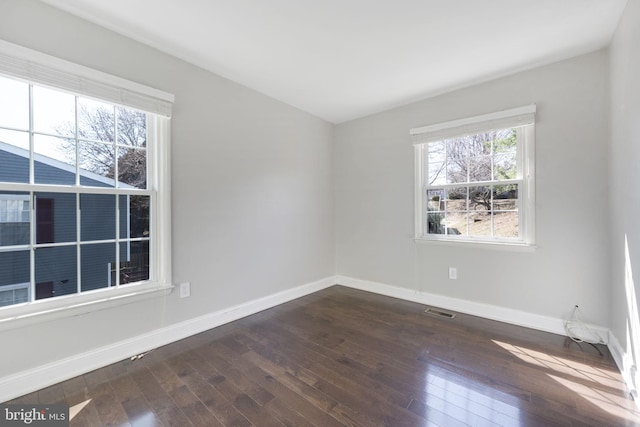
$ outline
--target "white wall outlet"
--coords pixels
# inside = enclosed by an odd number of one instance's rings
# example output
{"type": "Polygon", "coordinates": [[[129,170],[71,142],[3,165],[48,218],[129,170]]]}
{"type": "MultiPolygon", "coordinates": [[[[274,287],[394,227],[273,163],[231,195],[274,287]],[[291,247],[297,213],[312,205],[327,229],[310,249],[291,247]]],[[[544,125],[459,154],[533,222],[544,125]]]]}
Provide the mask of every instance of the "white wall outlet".
{"type": "Polygon", "coordinates": [[[457,280],[457,268],[453,267],[449,267],[449,279],[456,280],[457,280]]]}
{"type": "Polygon", "coordinates": [[[180,298],[185,298],[190,296],[190,283],[188,282],[184,282],[179,285],[180,293],[180,298]]]}

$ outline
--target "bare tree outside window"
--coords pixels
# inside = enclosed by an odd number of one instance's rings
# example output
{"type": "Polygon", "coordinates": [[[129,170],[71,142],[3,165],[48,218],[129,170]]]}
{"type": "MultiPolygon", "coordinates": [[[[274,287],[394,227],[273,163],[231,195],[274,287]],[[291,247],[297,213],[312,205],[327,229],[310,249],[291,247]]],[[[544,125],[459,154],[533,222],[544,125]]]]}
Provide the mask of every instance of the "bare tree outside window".
{"type": "MultiPolygon", "coordinates": [[[[88,102],[83,103],[79,102],[78,113],[78,138],[77,157],[81,169],[101,175],[138,188],[146,188],[147,153],[146,114],[136,110],[120,107],[109,107],[88,102]],[[116,157],[117,159],[117,178],[116,175],[116,157]]],[[[63,139],[62,147],[68,159],[73,163],[76,158],[76,150],[75,141],[71,139],[63,139]]],[[[68,122],[56,127],[56,131],[59,135],[70,138],[75,138],[76,129],[74,123],[68,122]]]]}
{"type": "Polygon", "coordinates": [[[517,208],[518,186],[509,181],[517,178],[517,134],[515,129],[510,128],[474,134],[428,143],[425,152],[425,161],[428,173],[427,180],[428,189],[427,196],[427,234],[460,234],[473,236],[518,237],[518,221],[517,208]]]}

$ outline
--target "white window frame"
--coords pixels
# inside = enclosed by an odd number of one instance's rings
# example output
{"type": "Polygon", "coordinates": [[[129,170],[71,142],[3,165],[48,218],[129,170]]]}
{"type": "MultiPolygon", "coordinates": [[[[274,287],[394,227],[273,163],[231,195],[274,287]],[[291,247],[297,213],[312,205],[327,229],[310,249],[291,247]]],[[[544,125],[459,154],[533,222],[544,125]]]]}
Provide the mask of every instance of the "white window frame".
{"type": "Polygon", "coordinates": [[[535,121],[536,105],[531,105],[493,113],[410,129],[410,134],[414,145],[415,161],[415,241],[419,243],[436,243],[479,246],[496,249],[522,249],[529,250],[535,248],[535,121]],[[424,153],[430,143],[458,137],[509,128],[517,128],[517,177],[513,181],[519,185],[518,204],[519,226],[519,237],[515,239],[507,239],[441,234],[426,234],[427,212],[427,167],[424,163],[424,153]]]}
{"type": "MultiPolygon", "coordinates": [[[[147,114],[147,140],[155,142],[147,146],[148,178],[148,192],[154,194],[150,208],[151,214],[150,222],[152,241],[150,247],[150,280],[137,284],[130,284],[119,287],[110,287],[0,308],[0,330],[21,326],[31,323],[80,314],[130,302],[150,295],[165,294],[172,291],[171,252],[171,212],[170,121],[174,95],[76,64],[4,41],[0,40],[0,74],[30,83],[70,92],[74,94],[141,110],[152,114],[147,114]]],[[[111,189],[81,187],[77,185],[69,187],[33,184],[3,183],[0,187],[0,191],[30,192],[45,191],[67,191],[73,193],[110,193],[111,189]]]]}

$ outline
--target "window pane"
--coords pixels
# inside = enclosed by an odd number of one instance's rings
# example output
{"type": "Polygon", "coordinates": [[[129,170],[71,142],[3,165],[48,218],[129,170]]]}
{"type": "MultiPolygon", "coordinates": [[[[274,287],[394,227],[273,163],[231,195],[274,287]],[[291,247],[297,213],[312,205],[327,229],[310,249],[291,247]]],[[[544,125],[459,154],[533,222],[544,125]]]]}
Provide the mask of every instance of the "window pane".
{"type": "Polygon", "coordinates": [[[0,77],[0,126],[27,130],[29,127],[29,99],[28,84],[8,78],[0,77]]]}
{"type": "Polygon", "coordinates": [[[493,193],[493,211],[500,211],[517,210],[518,206],[518,187],[517,183],[512,185],[498,185],[494,186],[493,193]]]}
{"type": "Polygon", "coordinates": [[[492,217],[491,213],[492,199],[491,187],[483,186],[469,187],[469,236],[484,237],[490,237],[492,234],[492,217]]]}
{"type": "Polygon", "coordinates": [[[467,159],[454,159],[447,162],[447,183],[463,183],[468,181],[467,176],[467,159]]]}
{"type": "Polygon", "coordinates": [[[0,129],[0,181],[7,182],[29,183],[29,136],[27,132],[10,131],[4,129],[0,129]]]}
{"type": "Polygon", "coordinates": [[[36,241],[38,244],[71,242],[76,240],[76,195],[65,193],[47,193],[41,192],[35,194],[36,241]]]}
{"type": "Polygon", "coordinates": [[[37,86],[33,86],[33,107],[34,131],[39,132],[70,137],[75,137],[75,96],[66,93],[37,86]]]}
{"type": "Polygon", "coordinates": [[[444,141],[446,148],[446,158],[448,162],[455,161],[465,161],[468,156],[468,144],[464,137],[460,138],[455,138],[444,141]]]}
{"type": "Polygon", "coordinates": [[[427,207],[429,211],[443,211],[445,206],[445,189],[434,189],[427,191],[427,207]]]}
{"type": "Polygon", "coordinates": [[[475,213],[469,213],[469,236],[476,237],[492,237],[492,222],[493,218],[490,213],[481,214],[475,213]]]}
{"type": "Polygon", "coordinates": [[[30,242],[30,201],[29,193],[23,192],[0,192],[0,246],[28,245],[30,242]]]}
{"type": "Polygon", "coordinates": [[[514,184],[505,186],[494,186],[494,193],[493,207],[494,211],[494,222],[495,236],[503,238],[517,238],[519,235],[518,212],[518,186],[514,184]]]}
{"type": "Polygon", "coordinates": [[[490,155],[492,151],[492,143],[494,135],[491,133],[480,133],[478,134],[465,136],[464,139],[465,143],[468,144],[469,154],[470,157],[478,157],[490,155]]]}
{"type": "Polygon", "coordinates": [[[464,212],[429,212],[427,216],[427,234],[437,234],[460,235],[466,235],[466,230],[467,214],[464,212]]]}
{"type": "Polygon", "coordinates": [[[122,107],[116,107],[118,124],[118,144],[134,147],[146,147],[146,113],[128,108],[122,107]]]}
{"type": "Polygon", "coordinates": [[[426,163],[443,162],[446,160],[445,143],[444,141],[436,141],[438,142],[427,143],[427,156],[426,163]]]}
{"type": "Polygon", "coordinates": [[[492,172],[492,162],[490,156],[478,156],[469,158],[469,181],[473,182],[476,181],[490,181],[492,178],[491,174],[492,172]]]}
{"type": "Polygon", "coordinates": [[[115,128],[114,106],[106,103],[78,97],[78,138],[95,141],[114,142],[115,128]]]}
{"type": "Polygon", "coordinates": [[[467,188],[465,187],[451,189],[446,191],[445,194],[446,209],[453,211],[467,211],[467,188]]]}
{"type": "Polygon", "coordinates": [[[14,302],[15,304],[24,303],[29,301],[28,294],[29,296],[29,291],[28,287],[23,287],[15,289],[14,288],[13,294],[14,292],[14,302]]]}
{"type": "Polygon", "coordinates": [[[427,221],[426,234],[445,234],[445,228],[442,222],[444,218],[445,212],[428,211],[427,216],[427,221]]]}
{"type": "Polygon", "coordinates": [[[19,251],[0,252],[0,286],[17,284],[30,282],[30,276],[29,272],[30,262],[30,250],[21,250],[19,251]]]}
{"type": "Polygon", "coordinates": [[[516,179],[517,177],[516,152],[511,153],[502,154],[495,156],[494,161],[494,179],[497,180],[516,179]]]}
{"type": "Polygon", "coordinates": [[[115,187],[114,173],[115,167],[115,148],[113,145],[81,141],[79,143],[79,150],[80,184],[86,186],[111,187],[115,187]]]}
{"type": "MultiPolygon", "coordinates": [[[[85,291],[108,287],[112,276],[111,271],[115,265],[116,255],[116,243],[102,243],[100,244],[90,244],[81,246],[81,290],[85,291]]],[[[111,285],[116,285],[112,280],[111,285]]]]}
{"type": "Polygon", "coordinates": [[[494,217],[495,237],[502,238],[517,238],[519,235],[519,231],[518,216],[517,212],[497,212],[494,217]]]}
{"type": "Polygon", "coordinates": [[[124,242],[120,244],[120,284],[125,284],[149,280],[149,241],[137,241],[135,242],[124,242]]]}
{"type": "Polygon", "coordinates": [[[149,219],[150,211],[150,196],[124,195],[120,196],[120,239],[135,238],[146,238],[150,237],[150,223],[149,219]]]}
{"type": "Polygon", "coordinates": [[[443,224],[445,225],[447,234],[458,235],[467,235],[467,223],[468,215],[467,211],[468,207],[468,187],[462,187],[460,188],[451,189],[446,192],[447,199],[445,203],[447,213],[445,218],[443,218],[443,224]]]}
{"type": "Polygon", "coordinates": [[[90,194],[80,194],[81,216],[81,241],[108,240],[113,240],[116,236],[116,223],[115,225],[116,214],[115,203],[116,199],[116,195],[90,194]]]}
{"type": "Polygon", "coordinates": [[[136,195],[130,197],[130,236],[127,237],[136,238],[144,237],[146,238],[150,237],[149,217],[150,213],[150,196],[134,196],[136,195]]]}
{"type": "Polygon", "coordinates": [[[476,212],[480,211],[484,213],[491,210],[492,204],[492,198],[491,187],[482,186],[480,187],[469,187],[469,209],[476,212]]]}
{"type": "Polygon", "coordinates": [[[36,292],[35,299],[41,299],[77,293],[77,256],[76,245],[59,247],[39,248],[35,250],[35,272],[36,292]]]}
{"type": "Polygon", "coordinates": [[[40,135],[34,135],[34,151],[36,155],[34,165],[34,178],[36,183],[50,184],[75,185],[75,163],[76,153],[75,142],[72,140],[40,135]]]}
{"type": "Polygon", "coordinates": [[[428,180],[427,185],[441,185],[446,183],[446,177],[445,162],[440,162],[438,163],[428,163],[428,180]]]}
{"type": "Polygon", "coordinates": [[[517,148],[516,129],[504,129],[502,130],[496,131],[496,138],[494,142],[494,150],[493,148],[495,154],[508,153],[515,153],[517,148]]]}
{"type": "Polygon", "coordinates": [[[146,189],[147,174],[147,153],[145,149],[129,149],[122,147],[118,147],[118,179],[120,188],[129,186],[142,189],[146,189]]]}

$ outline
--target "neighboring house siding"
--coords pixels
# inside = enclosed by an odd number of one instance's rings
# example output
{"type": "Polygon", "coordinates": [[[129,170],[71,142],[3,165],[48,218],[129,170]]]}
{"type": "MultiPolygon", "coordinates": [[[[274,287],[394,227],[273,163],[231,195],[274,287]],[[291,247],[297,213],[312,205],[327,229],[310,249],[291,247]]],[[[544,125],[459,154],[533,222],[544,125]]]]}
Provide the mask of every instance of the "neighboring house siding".
{"type": "Polygon", "coordinates": [[[3,150],[0,150],[0,181],[27,183],[29,180],[29,162],[27,158],[7,152],[3,150]]]}

